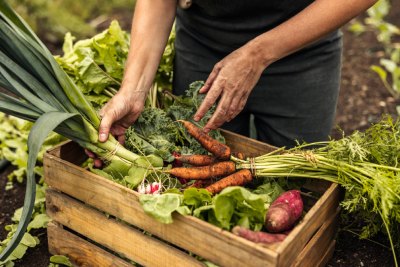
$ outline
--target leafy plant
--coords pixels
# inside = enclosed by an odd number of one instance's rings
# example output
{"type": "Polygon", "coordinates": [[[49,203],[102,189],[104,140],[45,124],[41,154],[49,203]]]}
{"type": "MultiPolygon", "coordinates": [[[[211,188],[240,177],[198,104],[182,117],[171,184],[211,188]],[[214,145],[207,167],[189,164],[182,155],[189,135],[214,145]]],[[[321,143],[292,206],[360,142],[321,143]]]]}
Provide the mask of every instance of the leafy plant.
{"type": "MultiPolygon", "coordinates": [[[[400,29],[398,25],[394,25],[386,21],[385,18],[389,13],[391,8],[391,4],[389,0],[379,0],[374,6],[367,10],[367,16],[364,21],[365,25],[357,21],[350,24],[349,30],[356,34],[360,34],[368,30],[371,30],[377,33],[377,39],[384,45],[385,51],[385,58],[380,59],[380,65],[375,65],[371,66],[371,70],[375,72],[380,78],[387,89],[396,99],[400,99],[400,43],[393,42],[394,36],[400,36],[400,29]]],[[[399,115],[400,113],[400,105],[396,108],[399,115]]]]}
{"type": "Polygon", "coordinates": [[[183,193],[176,191],[167,192],[163,194],[159,195],[144,194],[140,195],[140,202],[145,212],[152,216],[159,221],[165,223],[172,223],[172,213],[175,211],[183,215],[192,215],[224,229],[230,230],[234,226],[239,225],[251,229],[259,231],[263,227],[265,220],[265,215],[268,207],[283,190],[279,185],[274,183],[263,184],[263,188],[251,192],[243,187],[236,186],[227,188],[217,195],[212,197],[210,193],[204,189],[190,188],[183,191],[183,193]]]}
{"type": "Polygon", "coordinates": [[[96,111],[86,99],[82,93],[57,63],[50,52],[21,18],[2,0],[0,4],[0,38],[2,43],[0,53],[0,86],[13,95],[0,93],[0,110],[7,113],[35,123],[32,127],[28,139],[28,146],[29,152],[27,168],[27,189],[21,219],[15,234],[7,246],[0,254],[0,260],[5,260],[17,246],[24,234],[30,220],[34,206],[35,192],[35,184],[34,169],[40,148],[48,134],[53,130],[89,149],[108,160],[124,161],[127,165],[139,156],[121,147],[115,153],[111,153],[119,144],[111,135],[108,142],[100,143],[97,139],[98,133],[97,129],[100,121],[96,111]]]}
{"type": "Polygon", "coordinates": [[[113,11],[118,10],[133,14],[135,1],[125,0],[114,0],[104,1],[100,3],[95,0],[80,1],[68,0],[54,0],[50,1],[44,0],[9,0],[10,5],[26,20],[33,29],[42,39],[52,43],[61,43],[66,32],[72,32],[72,34],[81,38],[92,36],[96,33],[96,28],[108,18],[113,11]]]}

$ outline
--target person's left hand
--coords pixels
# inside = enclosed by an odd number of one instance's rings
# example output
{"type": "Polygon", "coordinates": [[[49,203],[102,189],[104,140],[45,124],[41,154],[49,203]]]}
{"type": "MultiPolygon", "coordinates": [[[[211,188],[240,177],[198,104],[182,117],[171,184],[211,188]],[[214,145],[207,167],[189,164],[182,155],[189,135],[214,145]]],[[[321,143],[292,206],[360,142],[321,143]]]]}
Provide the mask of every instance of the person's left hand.
{"type": "Polygon", "coordinates": [[[231,120],[242,111],[252,90],[258,81],[266,66],[263,64],[262,60],[253,49],[247,46],[243,46],[227,56],[215,65],[206,82],[199,92],[202,93],[208,93],[194,116],[194,120],[199,121],[220,97],[218,105],[213,115],[204,128],[205,133],[219,127],[226,122],[231,120]]]}

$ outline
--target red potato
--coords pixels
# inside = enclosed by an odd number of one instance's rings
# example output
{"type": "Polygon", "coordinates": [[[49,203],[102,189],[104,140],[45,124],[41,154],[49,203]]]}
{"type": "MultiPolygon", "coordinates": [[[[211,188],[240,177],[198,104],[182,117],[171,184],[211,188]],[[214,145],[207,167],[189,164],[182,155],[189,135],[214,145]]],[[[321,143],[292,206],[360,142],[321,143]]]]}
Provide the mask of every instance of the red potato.
{"type": "Polygon", "coordinates": [[[291,190],[281,194],[276,200],[272,203],[267,212],[265,224],[267,231],[274,233],[284,232],[294,227],[295,223],[299,220],[302,214],[303,210],[303,202],[299,190],[291,190]]]}
{"type": "Polygon", "coordinates": [[[258,232],[239,226],[235,226],[232,230],[233,233],[250,241],[257,243],[270,244],[280,242],[284,240],[287,236],[286,234],[275,234],[264,232],[258,231],[258,232]]]}

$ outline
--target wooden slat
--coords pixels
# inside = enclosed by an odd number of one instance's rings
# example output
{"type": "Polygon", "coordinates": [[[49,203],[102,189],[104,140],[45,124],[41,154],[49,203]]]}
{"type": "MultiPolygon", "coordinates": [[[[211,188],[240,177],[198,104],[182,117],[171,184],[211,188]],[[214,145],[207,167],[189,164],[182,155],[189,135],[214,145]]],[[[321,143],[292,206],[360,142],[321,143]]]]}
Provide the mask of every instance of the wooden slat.
{"type": "MultiPolygon", "coordinates": [[[[113,182],[89,172],[69,162],[76,162],[71,157],[71,153],[64,155],[63,147],[58,147],[45,155],[44,161],[46,182],[51,186],[99,209],[162,238],[167,241],[192,252],[221,266],[236,266],[245,263],[252,264],[248,266],[278,266],[278,254],[279,256],[279,266],[287,266],[296,258],[315,232],[329,216],[330,210],[335,210],[338,204],[338,189],[337,185],[331,185],[321,198],[306,215],[303,220],[292,232],[285,241],[279,245],[264,247],[245,240],[198,219],[190,216],[182,216],[178,214],[174,216],[174,223],[169,225],[159,223],[144,213],[138,201],[138,194],[135,192],[113,182]]],[[[223,132],[229,145],[236,151],[250,151],[251,156],[256,156],[271,151],[275,148],[266,144],[228,132],[223,132]]],[[[77,151],[73,146],[68,149],[77,151]]]]}
{"type": "Polygon", "coordinates": [[[339,207],[334,215],[333,213],[331,218],[326,221],[312,238],[307,244],[295,261],[292,265],[294,267],[311,266],[321,260],[321,255],[324,255],[331,244],[336,232],[338,221],[339,207]]]}
{"type": "Polygon", "coordinates": [[[246,154],[246,156],[251,157],[258,156],[272,151],[276,149],[276,147],[267,144],[253,139],[248,138],[243,136],[229,131],[221,130],[221,133],[224,135],[226,142],[231,148],[233,152],[241,152],[246,154]]]}
{"type": "Polygon", "coordinates": [[[132,267],[135,266],[110,253],[87,241],[71,233],[52,222],[50,222],[47,227],[48,240],[49,250],[52,255],[66,255],[75,266],[85,266],[108,267],[132,267]]]}
{"type": "Polygon", "coordinates": [[[247,262],[251,262],[255,266],[265,266],[265,264],[275,264],[277,259],[277,253],[273,250],[264,247],[243,239],[208,223],[191,216],[183,216],[177,213],[174,217],[174,223],[170,224],[163,224],[158,222],[151,217],[144,213],[138,199],[138,193],[125,187],[85,170],[50,154],[45,154],[44,160],[45,172],[45,179],[47,184],[52,187],[112,215],[155,235],[160,237],[167,241],[192,252],[210,261],[222,266],[234,266],[240,263],[247,262]]]}
{"type": "Polygon", "coordinates": [[[116,252],[133,261],[146,266],[204,266],[203,264],[187,254],[177,249],[170,246],[165,243],[115,220],[107,218],[104,214],[97,211],[82,203],[54,190],[49,189],[46,193],[46,209],[48,214],[52,219],[61,224],[116,252]]]}
{"type": "Polygon", "coordinates": [[[332,216],[332,213],[336,211],[339,202],[340,194],[339,186],[336,184],[332,184],[325,193],[307,213],[304,217],[301,223],[300,223],[293,229],[291,233],[282,243],[278,248],[277,251],[279,255],[279,266],[290,266],[290,265],[300,253],[317,230],[328,218],[332,216]]]}
{"type": "Polygon", "coordinates": [[[336,242],[337,241],[333,240],[328,248],[324,254],[321,258],[321,260],[314,266],[318,267],[322,267],[326,266],[329,261],[332,257],[334,253],[336,242]]]}

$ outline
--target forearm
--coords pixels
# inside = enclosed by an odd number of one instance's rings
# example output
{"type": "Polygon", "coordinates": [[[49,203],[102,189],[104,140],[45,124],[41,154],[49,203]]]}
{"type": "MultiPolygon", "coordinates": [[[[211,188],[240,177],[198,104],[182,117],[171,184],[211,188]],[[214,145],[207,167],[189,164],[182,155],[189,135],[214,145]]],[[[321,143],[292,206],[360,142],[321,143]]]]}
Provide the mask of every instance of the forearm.
{"type": "Polygon", "coordinates": [[[332,31],[338,28],[374,4],[377,0],[317,0],[298,14],[275,28],[259,36],[247,44],[256,55],[261,55],[262,64],[266,67],[270,64],[316,41],[332,31]]]}
{"type": "Polygon", "coordinates": [[[130,48],[126,65],[124,77],[121,89],[124,93],[141,92],[147,92],[151,86],[172,27],[176,12],[176,0],[138,0],[136,4],[135,11],[133,18],[131,34],[130,48]]]}

